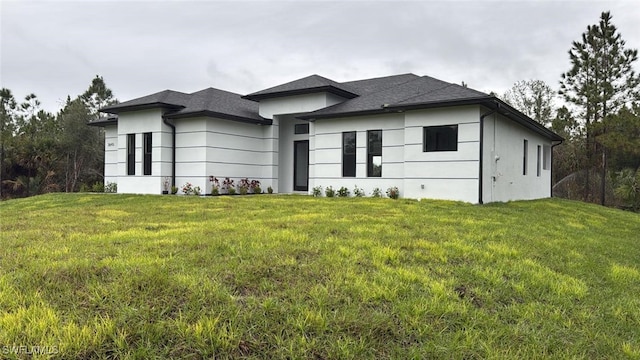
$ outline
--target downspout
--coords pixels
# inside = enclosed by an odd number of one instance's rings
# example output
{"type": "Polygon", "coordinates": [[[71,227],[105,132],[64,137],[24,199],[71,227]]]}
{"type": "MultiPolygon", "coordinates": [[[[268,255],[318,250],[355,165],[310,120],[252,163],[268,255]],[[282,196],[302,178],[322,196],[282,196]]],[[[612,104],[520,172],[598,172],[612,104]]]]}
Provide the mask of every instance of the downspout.
{"type": "Polygon", "coordinates": [[[553,189],[554,185],[552,179],[553,181],[553,156],[554,152],[553,151],[554,147],[555,147],[562,144],[564,140],[560,140],[557,144],[553,144],[552,142],[551,151],[551,158],[550,169],[551,173],[550,178],[550,197],[553,197],[553,189]]]}
{"type": "Polygon", "coordinates": [[[175,126],[168,121],[167,117],[164,114],[162,115],[163,123],[169,126],[172,130],[172,159],[171,182],[171,186],[175,188],[176,170],[176,130],[175,126]]]}
{"type": "MultiPolygon", "coordinates": [[[[480,121],[479,126],[480,126],[479,157],[479,190],[478,195],[479,193],[479,198],[478,203],[483,205],[483,156],[484,134],[484,121],[485,117],[495,114],[497,110],[493,110],[489,112],[480,116],[480,121]]],[[[496,104],[498,108],[500,104],[496,104]]]]}

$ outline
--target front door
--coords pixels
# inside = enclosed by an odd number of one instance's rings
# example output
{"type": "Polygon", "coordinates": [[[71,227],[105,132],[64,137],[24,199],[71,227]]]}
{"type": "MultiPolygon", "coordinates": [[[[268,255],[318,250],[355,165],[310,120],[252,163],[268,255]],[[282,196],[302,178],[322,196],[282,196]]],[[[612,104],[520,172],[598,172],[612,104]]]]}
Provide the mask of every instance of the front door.
{"type": "Polygon", "coordinates": [[[309,162],[309,143],[308,139],[303,141],[294,141],[294,191],[308,191],[308,184],[309,162]]]}

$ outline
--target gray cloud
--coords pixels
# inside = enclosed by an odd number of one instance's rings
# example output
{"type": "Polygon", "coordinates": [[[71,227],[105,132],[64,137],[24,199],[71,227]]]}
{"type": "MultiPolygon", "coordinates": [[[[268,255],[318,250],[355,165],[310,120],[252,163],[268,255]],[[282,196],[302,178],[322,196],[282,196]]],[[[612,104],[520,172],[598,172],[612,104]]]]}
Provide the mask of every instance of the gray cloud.
{"type": "Polygon", "coordinates": [[[149,1],[66,2],[62,1],[36,2],[2,1],[0,5],[0,86],[10,88],[18,98],[34,91],[48,110],[57,111],[57,100],[83,92],[96,74],[102,75],[119,99],[125,100],[167,89],[189,92],[211,87],[242,93],[248,93],[315,73],[340,81],[411,72],[457,83],[464,81],[477,90],[503,92],[519,79],[542,79],[555,88],[561,73],[569,69],[568,51],[573,40],[577,40],[588,25],[597,23],[601,11],[611,10],[616,24],[630,48],[640,48],[640,34],[637,30],[640,12],[634,2],[534,1],[424,1],[402,2],[359,1],[349,2],[234,2],[200,1],[193,2],[149,1]]]}

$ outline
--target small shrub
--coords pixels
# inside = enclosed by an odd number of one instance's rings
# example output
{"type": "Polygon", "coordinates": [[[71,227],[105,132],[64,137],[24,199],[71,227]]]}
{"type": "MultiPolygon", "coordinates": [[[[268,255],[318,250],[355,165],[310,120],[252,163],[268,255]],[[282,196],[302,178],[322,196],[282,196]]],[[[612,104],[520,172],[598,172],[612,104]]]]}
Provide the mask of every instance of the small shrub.
{"type": "Polygon", "coordinates": [[[268,194],[273,194],[273,189],[270,185],[267,189],[268,194]]]}
{"type": "Polygon", "coordinates": [[[356,185],[354,188],[353,193],[355,197],[361,197],[365,196],[365,192],[364,190],[360,188],[356,185]]]}
{"type": "Polygon", "coordinates": [[[221,188],[224,194],[225,193],[232,194],[231,190],[233,189],[233,193],[235,193],[234,180],[233,180],[228,177],[227,177],[223,180],[221,188]]]}
{"type": "Polygon", "coordinates": [[[179,190],[178,187],[174,186],[172,186],[171,189],[171,194],[173,195],[177,194],[178,190],[179,190]]]}
{"type": "Polygon", "coordinates": [[[260,181],[256,180],[252,180],[249,184],[249,192],[252,193],[258,193],[260,192],[256,192],[256,188],[261,191],[260,185],[260,181]]]}
{"type": "Polygon", "coordinates": [[[113,182],[107,182],[104,188],[104,192],[109,193],[117,193],[117,183],[113,182]]]}
{"type": "Polygon", "coordinates": [[[250,187],[250,183],[248,179],[249,178],[244,178],[239,181],[237,191],[238,189],[238,193],[242,195],[246,195],[248,192],[250,187]]]}
{"type": "Polygon", "coordinates": [[[312,195],[315,197],[321,197],[322,195],[322,186],[319,185],[319,186],[314,187],[312,190],[312,195]]]}
{"type": "Polygon", "coordinates": [[[253,188],[253,193],[256,194],[261,194],[262,192],[262,190],[260,186],[258,185],[253,188]]]}
{"type": "Polygon", "coordinates": [[[214,195],[218,195],[219,193],[220,184],[218,179],[216,178],[218,177],[211,176],[209,177],[209,181],[211,184],[211,194],[214,195]]]}
{"type": "Polygon", "coordinates": [[[231,195],[235,195],[236,193],[236,189],[233,187],[229,188],[228,189],[228,194],[231,195]]]}
{"type": "Polygon", "coordinates": [[[193,195],[199,196],[200,194],[201,196],[201,188],[199,186],[195,186],[192,191],[193,195]]]}
{"type": "Polygon", "coordinates": [[[181,190],[185,195],[189,195],[193,193],[193,187],[191,183],[189,181],[182,186],[181,190]]]}
{"type": "Polygon", "coordinates": [[[387,189],[386,193],[389,198],[394,199],[398,199],[399,195],[399,189],[396,187],[391,187],[387,189]]]}
{"type": "Polygon", "coordinates": [[[328,186],[325,190],[325,196],[328,197],[334,197],[335,195],[335,190],[331,187],[333,186],[328,186]]]}
{"type": "Polygon", "coordinates": [[[97,182],[93,184],[91,190],[93,192],[104,192],[105,188],[104,189],[104,184],[101,182],[97,182]]]}
{"type": "Polygon", "coordinates": [[[373,189],[372,193],[372,197],[377,198],[378,198],[382,197],[382,193],[380,188],[377,187],[373,189]]]}
{"type": "Polygon", "coordinates": [[[348,197],[350,194],[349,190],[346,187],[342,186],[337,192],[338,196],[341,197],[348,197]]]}
{"type": "Polygon", "coordinates": [[[77,191],[82,192],[89,192],[90,190],[89,186],[83,183],[80,186],[79,190],[77,191]]]}

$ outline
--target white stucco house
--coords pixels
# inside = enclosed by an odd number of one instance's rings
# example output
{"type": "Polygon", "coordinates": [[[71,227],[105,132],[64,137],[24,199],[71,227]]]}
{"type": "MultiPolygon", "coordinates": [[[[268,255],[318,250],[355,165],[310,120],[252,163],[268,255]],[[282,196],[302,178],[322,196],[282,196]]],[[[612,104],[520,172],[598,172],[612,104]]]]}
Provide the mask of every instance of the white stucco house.
{"type": "Polygon", "coordinates": [[[264,190],[270,185],[276,193],[310,193],[315,186],[353,189],[356,185],[370,195],[374,188],[399,187],[401,197],[458,200],[475,203],[551,197],[552,148],[562,142],[562,138],[497,98],[472,89],[425,76],[403,74],[341,83],[314,75],[246,95],[210,88],[190,94],[167,90],[101,109],[108,116],[89,125],[105,127],[105,183],[115,182],[120,193],[162,193],[165,178],[179,188],[188,181],[208,193],[211,188],[209,177],[259,180],[264,190]]]}

